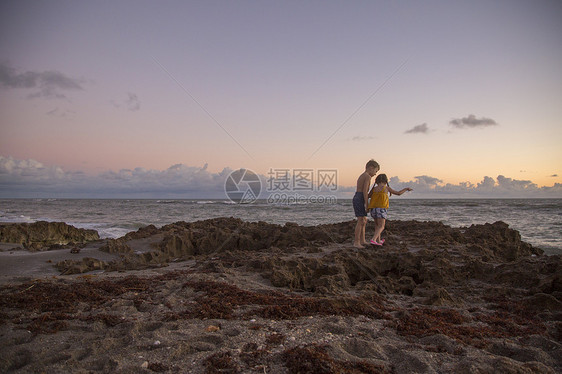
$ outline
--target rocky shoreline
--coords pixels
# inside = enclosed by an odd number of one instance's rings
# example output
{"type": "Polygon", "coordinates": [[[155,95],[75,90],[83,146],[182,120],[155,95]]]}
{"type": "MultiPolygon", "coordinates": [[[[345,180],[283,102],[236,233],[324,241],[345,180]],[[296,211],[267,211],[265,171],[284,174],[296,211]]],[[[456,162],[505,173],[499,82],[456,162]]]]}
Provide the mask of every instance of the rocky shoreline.
{"type": "Polygon", "coordinates": [[[0,224],[0,243],[20,244],[26,249],[32,251],[55,249],[59,249],[65,246],[80,245],[100,239],[97,231],[93,230],[80,229],[62,222],[55,222],[39,221],[32,223],[13,223],[15,224],[3,223],[0,224]]]}
{"type": "MultiPolygon", "coordinates": [[[[358,250],[350,245],[355,221],[307,227],[294,224],[278,225],[225,218],[188,223],[179,222],[159,228],[149,226],[118,239],[104,240],[80,233],[57,242],[52,229],[40,228],[47,233],[43,245],[38,237],[17,242],[35,250],[51,246],[49,253],[65,252],[65,259],[50,262],[60,275],[53,277],[12,277],[0,287],[0,372],[108,372],[127,373],[176,372],[209,373],[413,373],[483,373],[502,372],[525,373],[554,373],[562,371],[562,269],[560,256],[544,256],[541,250],[521,241],[520,234],[502,222],[455,229],[437,222],[388,221],[385,246],[358,250]]],[[[0,242],[9,242],[3,234],[0,228],[0,242]]],[[[59,227],[61,233],[73,232],[59,227]]]]}

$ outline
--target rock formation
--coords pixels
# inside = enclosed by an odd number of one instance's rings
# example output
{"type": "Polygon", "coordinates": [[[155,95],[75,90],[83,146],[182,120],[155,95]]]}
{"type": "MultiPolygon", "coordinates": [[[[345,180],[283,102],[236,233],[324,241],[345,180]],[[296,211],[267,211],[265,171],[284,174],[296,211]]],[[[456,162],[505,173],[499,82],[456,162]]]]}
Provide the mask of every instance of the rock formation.
{"type": "Polygon", "coordinates": [[[53,222],[40,221],[31,223],[0,224],[0,242],[22,244],[26,249],[33,250],[39,250],[63,245],[76,244],[81,244],[97,240],[99,240],[99,234],[94,230],[80,229],[62,222],[53,222]]]}
{"type": "MultiPolygon", "coordinates": [[[[101,249],[119,256],[109,263],[88,257],[58,262],[57,267],[63,275],[104,270],[95,274],[39,280],[0,287],[0,332],[7,344],[0,361],[0,372],[72,371],[81,372],[216,372],[431,373],[554,373],[562,371],[562,256],[544,256],[541,250],[522,241],[519,233],[501,222],[455,229],[438,222],[388,221],[383,247],[353,248],[354,221],[308,227],[294,224],[278,225],[221,218],[189,223],[179,222],[159,228],[149,226],[103,244],[101,249]],[[67,339],[69,353],[60,354],[60,341],[67,339]],[[126,271],[151,268],[141,272],[126,271]]],[[[372,235],[372,223],[366,235],[372,235]]]]}

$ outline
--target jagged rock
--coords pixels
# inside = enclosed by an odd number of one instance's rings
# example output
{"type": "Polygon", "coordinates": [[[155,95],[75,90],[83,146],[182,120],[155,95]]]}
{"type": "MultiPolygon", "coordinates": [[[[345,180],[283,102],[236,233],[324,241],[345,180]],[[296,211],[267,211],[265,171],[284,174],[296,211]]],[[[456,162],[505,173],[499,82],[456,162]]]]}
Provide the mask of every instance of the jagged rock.
{"type": "Polygon", "coordinates": [[[102,246],[98,250],[113,254],[118,253],[132,253],[133,251],[122,238],[118,238],[120,239],[110,239],[102,246]]]}
{"type": "Polygon", "coordinates": [[[543,293],[538,293],[522,300],[525,305],[531,309],[538,311],[536,312],[551,311],[562,311],[562,302],[556,298],[551,295],[543,293]]]}
{"type": "Polygon", "coordinates": [[[158,234],[159,230],[153,225],[148,225],[134,232],[127,233],[123,238],[125,240],[141,239],[149,237],[158,234]]]}
{"type": "Polygon", "coordinates": [[[197,252],[193,244],[193,236],[192,232],[188,231],[187,232],[167,235],[164,238],[161,242],[159,250],[173,257],[178,257],[189,256],[197,254],[197,252]]]}
{"type": "Polygon", "coordinates": [[[482,248],[486,254],[502,260],[513,261],[521,257],[533,255],[541,255],[543,251],[530,245],[530,244],[521,241],[521,237],[519,232],[510,228],[506,223],[499,221],[492,224],[487,223],[483,225],[473,225],[468,228],[465,233],[467,240],[482,248]]]}
{"type": "Polygon", "coordinates": [[[18,243],[23,245],[26,249],[33,250],[37,250],[58,245],[79,244],[99,240],[99,234],[94,230],[80,229],[62,222],[53,222],[40,221],[33,223],[0,224],[0,242],[13,243],[18,243]]]}
{"type": "Polygon", "coordinates": [[[103,261],[92,258],[86,257],[80,260],[67,260],[61,261],[56,264],[57,269],[63,274],[67,275],[74,274],[79,274],[88,272],[96,270],[102,270],[106,268],[108,264],[103,261]]]}
{"type": "MultiPolygon", "coordinates": [[[[178,222],[158,228],[151,225],[118,239],[108,240],[99,250],[120,254],[121,258],[106,266],[107,270],[135,269],[165,265],[169,262],[196,257],[202,259],[208,256],[219,259],[205,265],[208,272],[225,272],[230,267],[244,266],[251,271],[258,271],[275,286],[326,294],[342,292],[357,286],[363,289],[371,288],[380,292],[421,296],[427,305],[461,305],[462,301],[447,293],[451,286],[462,286],[471,280],[515,287],[531,286],[535,293],[552,294],[560,291],[560,260],[538,261],[530,255],[540,255],[541,251],[522,241],[519,233],[502,222],[455,229],[438,222],[388,221],[385,246],[376,249],[370,248],[356,252],[343,248],[340,243],[350,242],[354,227],[354,221],[315,226],[301,226],[291,223],[278,225],[261,222],[247,222],[234,218],[218,218],[195,222],[178,222]],[[325,245],[337,245],[338,250],[325,252],[325,245]],[[535,272],[528,268],[542,266],[535,272]]],[[[543,297],[540,301],[552,307],[557,304],[543,297]]]]}

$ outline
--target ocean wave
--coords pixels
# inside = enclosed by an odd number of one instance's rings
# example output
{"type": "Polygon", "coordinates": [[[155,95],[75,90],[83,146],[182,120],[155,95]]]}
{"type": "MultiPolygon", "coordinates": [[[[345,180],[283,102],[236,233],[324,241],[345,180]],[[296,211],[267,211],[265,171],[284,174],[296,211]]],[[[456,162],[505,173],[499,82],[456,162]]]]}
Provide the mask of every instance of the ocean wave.
{"type": "Polygon", "coordinates": [[[126,228],[118,227],[111,227],[109,228],[97,229],[99,235],[101,239],[116,239],[121,237],[132,231],[137,231],[135,230],[131,230],[126,228]]]}
{"type": "Polygon", "coordinates": [[[175,204],[179,202],[176,200],[157,200],[156,203],[159,204],[175,204]]]}
{"type": "Polygon", "coordinates": [[[8,215],[0,215],[0,222],[7,223],[31,223],[37,221],[28,216],[22,215],[12,215],[6,214],[8,215]]]}

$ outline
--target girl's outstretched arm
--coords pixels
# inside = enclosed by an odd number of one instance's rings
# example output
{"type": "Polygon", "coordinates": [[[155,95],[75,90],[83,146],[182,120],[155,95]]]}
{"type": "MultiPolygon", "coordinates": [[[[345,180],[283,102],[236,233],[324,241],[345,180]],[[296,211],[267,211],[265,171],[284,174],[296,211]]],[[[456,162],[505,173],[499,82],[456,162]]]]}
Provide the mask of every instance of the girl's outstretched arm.
{"type": "Polygon", "coordinates": [[[389,191],[393,194],[397,195],[401,195],[405,192],[408,191],[412,191],[412,189],[408,187],[403,189],[399,191],[397,191],[389,187],[387,187],[388,191],[389,191]]]}

